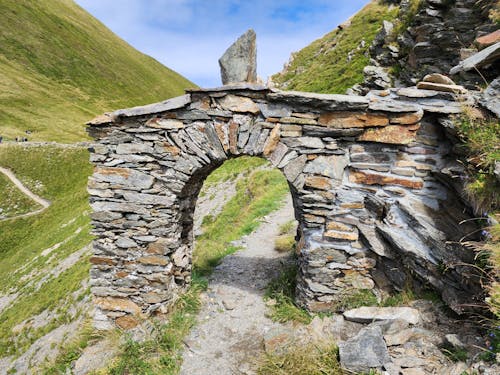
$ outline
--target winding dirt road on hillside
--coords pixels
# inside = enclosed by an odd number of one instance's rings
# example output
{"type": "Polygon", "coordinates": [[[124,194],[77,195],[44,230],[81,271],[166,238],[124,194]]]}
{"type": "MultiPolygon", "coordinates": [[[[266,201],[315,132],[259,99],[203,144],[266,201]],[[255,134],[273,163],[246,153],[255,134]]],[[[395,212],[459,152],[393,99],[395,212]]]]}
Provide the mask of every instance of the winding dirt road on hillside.
{"type": "Polygon", "coordinates": [[[282,326],[265,316],[267,308],[263,299],[264,292],[269,282],[278,275],[289,255],[274,251],[274,240],[278,234],[280,225],[293,219],[293,209],[291,198],[288,196],[286,203],[281,209],[270,214],[258,229],[240,241],[244,249],[224,258],[220,265],[218,265],[209,279],[208,289],[204,297],[204,304],[198,316],[198,323],[184,341],[186,348],[183,354],[183,362],[180,375],[211,375],[254,374],[255,359],[263,354],[263,339],[272,331],[282,326]]]}
{"type": "Polygon", "coordinates": [[[13,172],[6,168],[0,166],[0,172],[4,174],[17,188],[31,199],[42,206],[40,209],[24,214],[2,219],[0,221],[11,220],[17,218],[33,216],[42,212],[50,206],[50,202],[39,196],[34,193],[25,186],[13,173],[13,172]]]}

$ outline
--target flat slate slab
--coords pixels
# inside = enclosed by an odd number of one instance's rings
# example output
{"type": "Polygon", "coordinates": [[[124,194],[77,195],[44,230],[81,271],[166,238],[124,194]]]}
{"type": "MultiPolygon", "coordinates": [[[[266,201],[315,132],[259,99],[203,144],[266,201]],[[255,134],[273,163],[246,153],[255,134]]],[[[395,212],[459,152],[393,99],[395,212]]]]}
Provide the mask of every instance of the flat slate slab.
{"type": "Polygon", "coordinates": [[[406,307],[376,307],[365,306],[350,310],[343,313],[345,319],[351,321],[361,323],[370,323],[376,321],[388,321],[400,319],[414,325],[420,322],[420,315],[417,309],[406,307]]]}

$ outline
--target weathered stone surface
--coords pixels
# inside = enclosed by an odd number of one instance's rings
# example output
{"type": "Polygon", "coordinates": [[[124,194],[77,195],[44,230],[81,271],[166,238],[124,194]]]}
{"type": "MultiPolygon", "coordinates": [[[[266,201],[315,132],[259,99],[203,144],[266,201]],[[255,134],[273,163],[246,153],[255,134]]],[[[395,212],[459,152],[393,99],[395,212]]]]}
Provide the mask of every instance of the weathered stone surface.
{"type": "Polygon", "coordinates": [[[125,168],[99,167],[95,169],[93,176],[94,179],[99,182],[107,182],[112,184],[121,185],[125,187],[144,189],[148,189],[153,185],[154,179],[153,177],[147,174],[133,169],[125,168]]]}
{"type": "Polygon", "coordinates": [[[414,325],[420,323],[420,315],[417,309],[406,307],[376,307],[365,306],[347,311],[343,313],[345,319],[351,321],[362,323],[370,323],[376,321],[392,321],[400,319],[406,321],[410,324],[414,325]]]}
{"type": "Polygon", "coordinates": [[[408,144],[415,140],[416,134],[416,130],[414,127],[406,126],[391,125],[381,128],[373,128],[365,130],[358,138],[359,141],[367,141],[383,143],[396,144],[408,144]]]}
{"type": "Polygon", "coordinates": [[[315,176],[307,176],[305,180],[305,185],[312,188],[323,190],[328,190],[332,188],[332,183],[330,179],[325,177],[315,176]]]}
{"type": "MultiPolygon", "coordinates": [[[[425,76],[422,80],[422,81],[427,82],[440,84],[449,85],[455,85],[455,82],[450,78],[444,75],[437,73],[433,73],[425,76]]],[[[438,90],[436,91],[440,91],[442,90],[438,90]]]]}
{"type": "Polygon", "coordinates": [[[177,97],[173,98],[157,103],[125,109],[119,110],[112,113],[111,116],[117,118],[131,117],[140,116],[159,113],[181,108],[184,107],[192,101],[189,94],[177,97]]]}
{"type": "Polygon", "coordinates": [[[173,119],[167,119],[155,117],[151,119],[146,122],[146,126],[152,127],[153,128],[169,130],[175,129],[179,129],[184,128],[185,124],[181,121],[173,119]]]}
{"type": "Polygon", "coordinates": [[[222,108],[226,110],[237,112],[246,113],[258,113],[260,110],[256,103],[249,98],[232,95],[226,95],[218,101],[222,108]]]}
{"type": "Polygon", "coordinates": [[[140,314],[141,310],[139,306],[131,300],[126,298],[108,297],[102,297],[94,299],[97,306],[104,310],[117,311],[121,311],[136,315],[140,314]]]}
{"type": "Polygon", "coordinates": [[[299,175],[303,170],[307,160],[307,156],[306,155],[302,155],[294,159],[286,165],[283,171],[286,177],[289,181],[294,181],[299,175]]]}
{"type": "Polygon", "coordinates": [[[431,90],[449,92],[460,94],[464,94],[468,92],[467,91],[463,86],[437,83],[429,82],[421,82],[417,83],[417,89],[431,90]]]}
{"type": "Polygon", "coordinates": [[[348,163],[347,157],[343,155],[334,155],[332,156],[320,156],[308,163],[304,170],[305,173],[308,173],[320,175],[332,178],[336,180],[341,180],[343,176],[346,167],[348,163]]]}
{"type": "Polygon", "coordinates": [[[470,57],[462,61],[458,65],[454,67],[450,70],[450,74],[453,75],[458,73],[462,71],[466,72],[476,68],[480,68],[485,65],[489,64],[495,61],[500,58],[500,42],[498,42],[486,48],[477,53],[470,57]]]}
{"type": "Polygon", "coordinates": [[[145,256],[138,258],[138,262],[143,264],[150,265],[156,265],[163,266],[168,264],[169,263],[169,259],[165,257],[152,255],[151,256],[147,255],[149,256],[145,256]]]}
{"type": "Polygon", "coordinates": [[[423,188],[423,180],[417,178],[415,179],[410,179],[393,176],[389,175],[385,175],[376,173],[369,173],[360,171],[350,172],[349,179],[351,182],[370,185],[397,185],[414,189],[419,189],[423,188]]]}
{"type": "Polygon", "coordinates": [[[120,328],[126,330],[128,330],[136,327],[139,323],[136,319],[129,315],[124,315],[126,316],[118,317],[115,321],[116,325],[120,328]]]}
{"type": "Polygon", "coordinates": [[[492,112],[500,119],[500,78],[498,78],[493,81],[490,84],[483,92],[479,100],[482,105],[492,112]]]}
{"type": "Polygon", "coordinates": [[[422,119],[424,112],[421,108],[420,110],[416,112],[404,113],[392,115],[390,117],[390,123],[393,124],[408,125],[417,123],[422,119]]]}
{"type": "Polygon", "coordinates": [[[339,349],[340,361],[343,368],[356,373],[368,371],[373,368],[381,368],[385,363],[390,362],[390,357],[385,342],[384,342],[381,329],[377,326],[371,326],[363,329],[354,337],[346,341],[339,344],[339,349]]]}
{"type": "Polygon", "coordinates": [[[271,131],[269,136],[264,146],[263,153],[264,156],[267,156],[271,154],[276,148],[279,142],[280,138],[280,126],[278,123],[278,125],[274,127],[271,131]]]}
{"type": "Polygon", "coordinates": [[[346,112],[328,112],[320,115],[318,122],[318,124],[329,127],[336,128],[349,128],[362,127],[385,126],[389,124],[389,120],[386,114],[365,112],[366,113],[346,112]]]}
{"type": "Polygon", "coordinates": [[[325,109],[338,110],[347,110],[366,109],[368,104],[368,100],[362,97],[334,94],[320,94],[304,92],[273,90],[269,95],[268,93],[268,98],[273,101],[281,101],[287,103],[301,105],[309,105],[313,107],[320,107],[325,109]]]}
{"type": "Polygon", "coordinates": [[[230,46],[219,60],[219,63],[221,71],[221,77],[223,85],[244,82],[253,83],[257,81],[256,68],[256,33],[251,29],[250,29],[239,37],[236,42],[230,46]]]}
{"type": "Polygon", "coordinates": [[[358,239],[358,232],[356,231],[345,232],[336,230],[328,230],[324,232],[324,237],[334,239],[346,240],[351,241],[357,241],[358,239]]]}
{"type": "Polygon", "coordinates": [[[481,49],[492,45],[496,43],[500,42],[500,29],[486,35],[476,38],[475,43],[481,49]]]}

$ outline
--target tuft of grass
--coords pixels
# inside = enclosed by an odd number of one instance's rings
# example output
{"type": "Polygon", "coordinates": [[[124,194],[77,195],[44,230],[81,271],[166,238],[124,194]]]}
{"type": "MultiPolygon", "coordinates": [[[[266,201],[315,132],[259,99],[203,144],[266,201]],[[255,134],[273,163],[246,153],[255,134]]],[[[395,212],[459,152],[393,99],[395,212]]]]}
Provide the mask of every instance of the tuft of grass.
{"type": "Polygon", "coordinates": [[[283,323],[289,321],[294,321],[306,324],[309,324],[312,319],[311,315],[305,310],[296,305],[294,301],[297,275],[297,268],[295,264],[283,269],[278,277],[272,280],[267,287],[265,294],[265,300],[268,301],[274,300],[274,304],[270,306],[271,311],[269,316],[274,321],[283,323]]]}
{"type": "Polygon", "coordinates": [[[4,0],[0,2],[2,20],[0,27],[0,84],[2,88],[0,99],[0,112],[1,134],[7,139],[13,139],[18,136],[26,136],[31,140],[73,142],[89,139],[85,133],[85,123],[96,115],[114,109],[146,104],[182,94],[184,89],[195,85],[150,57],[139,52],[114,34],[101,23],[71,0],[31,1],[4,0]],[[26,135],[25,130],[30,130],[32,134],[26,135]]]}
{"type": "Polygon", "coordinates": [[[465,107],[463,114],[455,119],[455,124],[459,134],[467,149],[469,155],[466,161],[470,178],[466,187],[470,200],[473,202],[477,212],[487,212],[492,208],[500,206],[500,188],[496,176],[494,175],[495,163],[500,163],[500,123],[497,118],[483,119],[475,117],[473,109],[465,107]]]}
{"type": "Polygon", "coordinates": [[[294,235],[288,234],[286,235],[281,235],[276,238],[275,241],[274,247],[276,251],[281,252],[291,252],[294,250],[295,246],[295,239],[294,235]]]}
{"type": "Polygon", "coordinates": [[[344,293],[338,301],[335,306],[335,310],[340,311],[345,311],[351,309],[357,308],[363,306],[376,306],[378,303],[377,299],[372,290],[364,289],[360,289],[353,291],[344,293]]]}
{"type": "Polygon", "coordinates": [[[338,349],[335,345],[323,346],[312,345],[291,347],[287,352],[281,354],[267,354],[261,359],[257,373],[260,375],[340,375],[344,374],[341,368],[338,358],[338,349]]]}
{"type": "Polygon", "coordinates": [[[296,220],[291,220],[279,226],[279,234],[275,241],[275,245],[274,247],[276,251],[281,252],[292,252],[295,247],[295,233],[297,225],[296,220]]]}
{"type": "Polygon", "coordinates": [[[343,28],[338,28],[294,54],[293,59],[283,72],[273,75],[272,80],[280,89],[295,90],[325,93],[344,93],[347,89],[364,80],[363,69],[369,62],[369,47],[382,25],[383,20],[394,21],[398,15],[397,7],[391,7],[380,2],[373,1],[368,4],[351,19],[350,25],[343,28]],[[351,52],[351,59],[346,58],[351,52]]]}

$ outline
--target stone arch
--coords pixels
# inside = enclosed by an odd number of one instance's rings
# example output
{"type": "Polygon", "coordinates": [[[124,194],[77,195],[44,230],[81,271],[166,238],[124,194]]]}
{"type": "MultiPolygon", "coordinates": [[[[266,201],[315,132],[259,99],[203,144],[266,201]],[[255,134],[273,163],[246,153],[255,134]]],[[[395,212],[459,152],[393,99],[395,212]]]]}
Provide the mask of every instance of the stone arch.
{"type": "MultiPolygon", "coordinates": [[[[194,90],[185,95],[160,103],[118,111],[99,117],[89,124],[89,133],[99,141],[91,150],[91,161],[97,166],[89,182],[95,239],[91,280],[97,308],[96,321],[101,328],[111,327],[113,322],[124,328],[136,326],[138,316],[163,312],[190,283],[192,235],[192,215],[201,184],[208,174],[228,159],[244,155],[265,157],[283,173],[289,184],[299,225],[299,272],[297,301],[310,310],[336,310],[342,297],[361,289],[376,290],[392,285],[397,288],[407,283],[406,268],[422,283],[429,283],[456,305],[461,296],[477,295],[477,288],[468,275],[469,271],[456,266],[448,275],[440,275],[440,262],[461,261],[471,256],[466,250],[455,251],[442,239],[451,239],[469,230],[456,224],[464,217],[464,206],[450,198],[455,196],[450,187],[436,176],[452,166],[448,156],[450,144],[440,133],[439,118],[443,117],[442,101],[434,108],[427,99],[424,107],[412,99],[413,92],[386,99],[386,93],[371,97],[284,92],[253,85],[241,85],[204,90],[194,90]],[[453,215],[443,216],[443,211],[453,210],[453,215]],[[436,222],[444,222],[439,228],[431,226],[436,222]]],[[[460,105],[449,98],[446,106],[455,112],[460,105]]]]}

